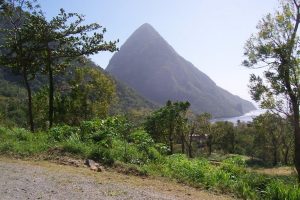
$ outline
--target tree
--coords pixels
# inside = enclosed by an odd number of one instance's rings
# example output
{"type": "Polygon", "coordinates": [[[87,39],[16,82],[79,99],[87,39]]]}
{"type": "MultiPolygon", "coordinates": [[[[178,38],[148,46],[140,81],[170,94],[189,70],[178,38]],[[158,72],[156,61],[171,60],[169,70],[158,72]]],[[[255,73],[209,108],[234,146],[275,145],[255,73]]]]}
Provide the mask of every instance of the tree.
{"type": "Polygon", "coordinates": [[[187,121],[186,116],[187,111],[190,105],[190,102],[175,102],[167,101],[166,105],[153,113],[152,115],[148,117],[145,123],[145,128],[150,135],[157,141],[161,142],[168,143],[171,155],[174,152],[173,147],[175,137],[180,138],[182,147],[182,152],[184,152],[184,143],[186,142],[185,137],[184,131],[184,127],[187,121]]]}
{"type": "Polygon", "coordinates": [[[255,128],[257,132],[256,133],[254,148],[258,149],[261,152],[258,152],[265,162],[268,162],[269,159],[272,158],[272,165],[275,166],[277,165],[280,159],[279,158],[279,152],[281,140],[281,133],[279,130],[278,123],[279,125],[280,118],[268,112],[255,118],[253,122],[255,128]]]}
{"type": "Polygon", "coordinates": [[[207,143],[209,150],[209,154],[211,154],[212,150],[213,145],[215,149],[220,150],[221,150],[226,153],[235,153],[236,143],[237,143],[236,138],[236,134],[235,132],[233,123],[226,121],[218,121],[210,125],[210,131],[208,135],[208,137],[207,143]]]}
{"type": "Polygon", "coordinates": [[[39,6],[33,6],[34,1],[16,0],[9,1],[3,1],[1,10],[2,20],[9,22],[1,30],[2,35],[4,38],[3,45],[0,46],[0,60],[1,64],[12,69],[14,71],[22,76],[24,81],[27,92],[28,111],[30,130],[34,133],[34,125],[32,107],[32,91],[29,82],[34,79],[39,67],[37,59],[36,60],[38,52],[37,47],[32,39],[31,24],[36,16],[35,17],[36,12],[35,10],[39,6]]]}
{"type": "Polygon", "coordinates": [[[110,42],[106,42],[103,40],[103,36],[106,31],[106,29],[96,23],[85,25],[81,25],[84,21],[84,16],[76,13],[66,13],[62,8],[58,15],[48,22],[45,17],[41,14],[32,25],[32,34],[35,38],[35,40],[41,49],[42,55],[41,60],[43,64],[43,71],[48,74],[49,86],[49,126],[53,126],[54,108],[54,78],[55,74],[60,72],[63,73],[67,67],[74,59],[94,54],[101,51],[108,51],[113,52],[117,50],[116,45],[117,41],[110,42]]]}
{"type": "Polygon", "coordinates": [[[213,139],[213,135],[211,123],[210,121],[212,117],[211,114],[207,113],[203,113],[197,116],[197,121],[199,132],[203,135],[207,136],[207,141],[206,141],[208,149],[208,154],[211,155],[212,151],[213,139]]]}
{"type": "Polygon", "coordinates": [[[247,42],[245,48],[245,54],[248,58],[242,63],[247,67],[251,67],[255,68],[260,67],[265,67],[264,75],[264,79],[258,76],[252,74],[250,80],[251,84],[250,87],[253,99],[261,102],[262,106],[276,108],[280,110],[285,105],[290,107],[290,113],[292,117],[292,123],[294,131],[295,143],[295,166],[298,173],[298,179],[300,183],[300,137],[299,114],[300,92],[300,84],[299,79],[300,65],[299,37],[298,32],[300,20],[300,2],[296,0],[289,1],[287,0],[282,2],[281,9],[273,15],[269,14],[260,21],[257,27],[258,33],[252,36],[247,42]]]}
{"type": "Polygon", "coordinates": [[[176,102],[172,104],[175,108],[176,113],[177,113],[175,121],[176,125],[175,124],[176,135],[180,138],[182,150],[183,155],[185,152],[185,145],[187,142],[186,136],[187,130],[186,132],[188,119],[186,117],[189,106],[190,108],[190,103],[188,102],[176,102]]]}
{"type": "Polygon", "coordinates": [[[62,89],[59,99],[61,99],[56,103],[59,105],[56,111],[57,118],[56,120],[68,123],[69,124],[77,125],[83,120],[90,120],[94,118],[105,118],[108,114],[109,107],[115,96],[115,85],[113,81],[101,71],[94,68],[88,67],[75,68],[74,77],[69,81],[69,85],[64,87],[69,87],[70,92],[62,89]]]}

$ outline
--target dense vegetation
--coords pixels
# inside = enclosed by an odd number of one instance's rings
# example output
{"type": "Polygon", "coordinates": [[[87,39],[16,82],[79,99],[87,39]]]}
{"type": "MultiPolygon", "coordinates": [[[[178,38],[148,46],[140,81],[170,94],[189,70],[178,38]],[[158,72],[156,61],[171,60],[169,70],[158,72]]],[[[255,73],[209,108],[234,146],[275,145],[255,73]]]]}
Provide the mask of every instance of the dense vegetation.
{"type": "Polygon", "coordinates": [[[275,14],[269,14],[260,21],[257,27],[258,33],[252,35],[245,45],[245,55],[247,58],[243,63],[246,67],[257,68],[264,68],[264,78],[262,78],[253,74],[250,77],[250,89],[253,99],[260,102],[261,106],[266,108],[273,109],[285,114],[289,118],[293,128],[295,160],[295,164],[298,174],[299,184],[300,182],[300,126],[299,122],[300,118],[300,114],[299,110],[300,102],[299,65],[300,52],[299,45],[300,5],[300,1],[295,0],[291,1],[282,1],[280,10],[275,12],[275,14]]]}
{"type": "MultiPolygon", "coordinates": [[[[1,73],[0,78],[0,153],[7,156],[50,158],[58,156],[68,156],[83,159],[90,158],[109,166],[119,167],[137,174],[167,177],[192,186],[233,194],[244,199],[300,199],[300,191],[297,184],[297,177],[292,175],[279,176],[265,175],[249,169],[255,167],[276,167],[297,165],[297,128],[299,120],[295,126],[296,113],[288,110],[285,116],[273,111],[298,102],[293,102],[293,95],[286,99],[288,103],[274,99],[280,97],[285,90],[279,78],[288,79],[286,73],[277,75],[270,72],[265,74],[271,84],[269,88],[262,84],[262,79],[252,76],[251,81],[251,91],[256,100],[262,101],[262,106],[274,109],[257,117],[250,123],[211,122],[211,114],[207,113],[196,115],[190,111],[190,102],[177,102],[167,101],[165,106],[152,111],[155,107],[150,102],[146,102],[147,107],[142,107],[144,100],[139,97],[135,98],[134,92],[121,83],[117,83],[109,76],[92,64],[85,56],[100,51],[117,51],[116,42],[105,42],[102,37],[106,30],[97,24],[83,25],[83,17],[75,13],[67,13],[62,9],[59,15],[48,21],[33,1],[6,0],[1,2],[1,16],[8,19],[10,25],[1,27],[2,44],[0,48],[1,73]],[[126,99],[112,110],[118,96],[126,99]],[[140,109],[129,109],[127,105],[133,103],[140,109]]],[[[278,49],[274,50],[269,46],[255,48],[251,44],[248,53],[249,60],[244,65],[255,65],[260,56],[270,52],[277,53],[278,49]]],[[[288,12],[294,4],[288,3],[283,6],[284,13],[276,18],[275,23],[284,23],[293,12],[288,12]]],[[[268,39],[270,29],[265,30],[259,35],[261,40],[268,39]]],[[[297,72],[297,59],[289,62],[297,72]]],[[[294,2],[298,11],[300,7],[294,2]]]]}
{"type": "Polygon", "coordinates": [[[190,159],[182,154],[178,154],[168,155],[169,149],[164,143],[155,143],[151,136],[143,130],[139,128],[134,128],[122,117],[111,117],[103,120],[83,121],[77,126],[71,126],[65,125],[54,127],[48,131],[32,133],[24,129],[17,128],[9,129],[2,127],[0,129],[0,153],[8,155],[22,157],[42,157],[47,158],[55,156],[71,156],[79,158],[90,158],[110,166],[121,167],[126,171],[143,176],[161,176],[170,178],[197,187],[209,189],[224,193],[230,193],[245,199],[299,199],[300,195],[300,190],[296,187],[297,179],[293,176],[278,176],[278,177],[251,172],[246,168],[247,164],[242,157],[234,156],[229,156],[216,164],[212,164],[203,154],[194,159],[190,159]]]}

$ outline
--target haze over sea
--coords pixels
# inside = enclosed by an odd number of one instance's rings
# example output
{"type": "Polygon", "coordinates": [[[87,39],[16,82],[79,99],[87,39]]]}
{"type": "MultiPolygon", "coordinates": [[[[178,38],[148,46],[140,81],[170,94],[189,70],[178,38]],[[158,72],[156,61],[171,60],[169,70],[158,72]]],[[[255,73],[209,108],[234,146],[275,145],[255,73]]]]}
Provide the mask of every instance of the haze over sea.
{"type": "Polygon", "coordinates": [[[222,121],[226,121],[231,122],[235,124],[239,121],[242,122],[252,122],[254,118],[266,112],[266,110],[264,109],[256,109],[258,110],[254,110],[245,114],[241,116],[234,117],[228,118],[217,118],[212,120],[212,122],[222,121]]]}

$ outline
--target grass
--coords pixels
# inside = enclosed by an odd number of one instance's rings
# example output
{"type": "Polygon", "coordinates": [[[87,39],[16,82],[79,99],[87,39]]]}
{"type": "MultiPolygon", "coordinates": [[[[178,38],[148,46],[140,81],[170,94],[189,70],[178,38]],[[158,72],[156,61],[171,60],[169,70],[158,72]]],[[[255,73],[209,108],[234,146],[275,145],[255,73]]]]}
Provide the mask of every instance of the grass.
{"type": "MultiPolygon", "coordinates": [[[[178,199],[209,199],[220,200],[233,199],[229,196],[223,195],[217,195],[207,191],[199,190],[186,186],[179,184],[174,181],[163,178],[155,177],[157,178],[147,177],[148,178],[120,173],[110,169],[100,172],[102,173],[96,173],[84,167],[73,167],[64,165],[64,166],[55,164],[55,163],[43,160],[36,161],[28,160],[14,160],[3,157],[0,157],[0,162],[9,163],[14,163],[19,166],[29,166],[32,168],[39,167],[47,170],[47,174],[52,173],[57,174],[57,172],[76,176],[83,176],[92,181],[94,181],[99,184],[110,185],[121,185],[122,188],[128,186],[137,190],[141,191],[145,190],[146,192],[153,191],[157,194],[167,196],[171,199],[175,198],[178,199]]],[[[70,184],[67,181],[66,184],[70,184]]]]}
{"type": "Polygon", "coordinates": [[[252,170],[247,169],[244,160],[240,157],[229,156],[222,161],[217,165],[213,165],[207,159],[203,158],[189,159],[185,155],[177,154],[169,156],[164,155],[162,151],[162,146],[154,143],[147,133],[140,130],[134,132],[125,139],[116,133],[117,129],[107,128],[105,123],[92,123],[85,123],[84,128],[68,127],[64,126],[55,128],[48,132],[31,133],[24,129],[15,128],[11,129],[0,127],[0,153],[6,155],[14,155],[20,157],[27,157],[36,156],[49,153],[54,149],[58,149],[57,155],[67,153],[73,156],[83,158],[91,158],[109,165],[113,165],[122,172],[145,176],[146,175],[165,177],[189,185],[228,194],[233,194],[238,197],[243,199],[300,200],[300,190],[297,186],[297,182],[295,176],[288,174],[271,175],[260,169],[252,170]]]}

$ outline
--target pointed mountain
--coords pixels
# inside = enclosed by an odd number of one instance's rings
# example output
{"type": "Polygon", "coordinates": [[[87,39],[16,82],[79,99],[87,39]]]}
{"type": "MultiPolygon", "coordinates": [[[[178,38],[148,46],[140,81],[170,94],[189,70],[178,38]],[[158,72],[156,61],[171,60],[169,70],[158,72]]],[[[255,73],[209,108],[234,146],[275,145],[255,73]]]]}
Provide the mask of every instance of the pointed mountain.
{"type": "Polygon", "coordinates": [[[242,99],[217,86],[211,79],[192,64],[179,55],[160,35],[151,25],[146,23],[137,29],[121,47],[119,52],[115,53],[109,63],[106,70],[118,79],[126,83],[133,88],[145,98],[162,105],[168,100],[179,101],[190,101],[192,110],[197,113],[207,112],[211,113],[214,117],[227,117],[238,116],[255,109],[254,105],[250,102],[242,99]]]}

